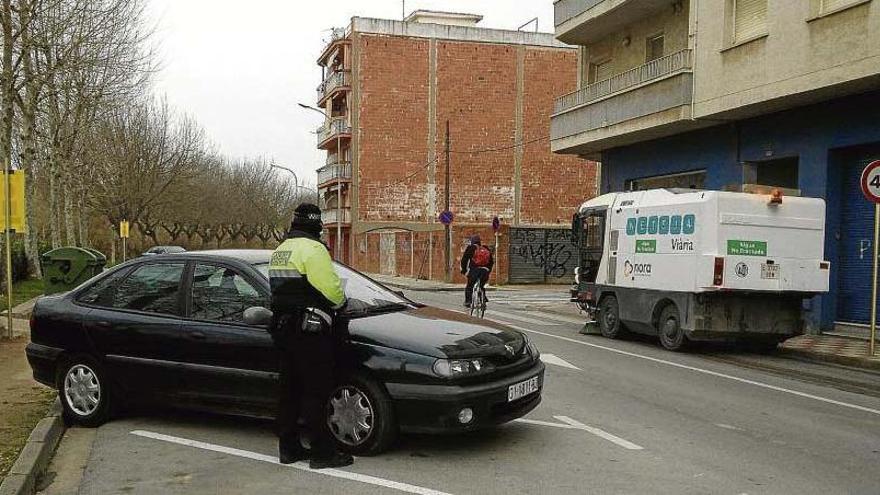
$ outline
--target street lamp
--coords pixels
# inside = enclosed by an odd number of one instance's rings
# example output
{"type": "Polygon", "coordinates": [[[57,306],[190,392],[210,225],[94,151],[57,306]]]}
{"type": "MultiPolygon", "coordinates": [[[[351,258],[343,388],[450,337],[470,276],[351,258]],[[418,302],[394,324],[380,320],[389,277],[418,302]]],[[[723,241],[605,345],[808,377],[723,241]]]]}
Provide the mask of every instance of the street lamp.
{"type": "MultiPolygon", "coordinates": [[[[337,204],[336,227],[336,241],[334,247],[334,255],[337,260],[341,260],[342,229],[341,225],[342,221],[342,184],[340,179],[337,185],[337,204]]],[[[314,111],[322,115],[325,119],[328,125],[332,125],[332,118],[324,111],[318,108],[302,103],[297,103],[298,106],[304,109],[314,111]]],[[[337,173],[340,178],[342,149],[341,151],[341,132],[337,132],[337,162],[335,166],[337,169],[337,173]]]]}
{"type": "Polygon", "coordinates": [[[274,164],[270,164],[270,168],[273,168],[286,171],[293,175],[295,182],[295,190],[299,190],[299,184],[298,175],[291,169],[287,167],[282,166],[272,163],[274,164]]]}

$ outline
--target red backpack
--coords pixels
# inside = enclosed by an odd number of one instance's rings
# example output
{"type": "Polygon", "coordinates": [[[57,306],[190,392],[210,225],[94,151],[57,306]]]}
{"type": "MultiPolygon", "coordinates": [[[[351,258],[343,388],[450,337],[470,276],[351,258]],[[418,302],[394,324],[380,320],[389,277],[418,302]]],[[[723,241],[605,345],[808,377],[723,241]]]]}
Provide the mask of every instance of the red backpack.
{"type": "Polygon", "coordinates": [[[471,261],[474,266],[481,267],[485,267],[489,265],[491,257],[491,252],[486,246],[478,245],[472,257],[471,261]]]}

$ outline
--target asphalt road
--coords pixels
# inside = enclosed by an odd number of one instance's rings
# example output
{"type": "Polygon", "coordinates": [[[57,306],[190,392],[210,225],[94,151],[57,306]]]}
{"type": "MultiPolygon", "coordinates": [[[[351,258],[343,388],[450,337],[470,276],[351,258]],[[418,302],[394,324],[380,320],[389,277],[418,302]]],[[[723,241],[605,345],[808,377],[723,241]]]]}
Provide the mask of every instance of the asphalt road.
{"type": "MultiPolygon", "coordinates": [[[[70,429],[52,466],[45,494],[182,493],[192,494],[279,493],[324,494],[400,493],[501,494],[665,493],[774,494],[880,494],[880,375],[832,366],[793,361],[775,356],[755,356],[733,348],[707,348],[688,354],[669,353],[650,340],[616,341],[578,334],[577,318],[545,311],[563,298],[558,292],[493,292],[489,317],[529,332],[547,364],[543,403],[525,419],[492,430],[461,436],[404,436],[394,450],[379,457],[361,458],[345,470],[316,472],[275,464],[275,440],[270,423],[246,419],[168,412],[127,416],[95,430],[70,429]]],[[[459,293],[409,293],[415,300],[459,310],[459,293]]]]}

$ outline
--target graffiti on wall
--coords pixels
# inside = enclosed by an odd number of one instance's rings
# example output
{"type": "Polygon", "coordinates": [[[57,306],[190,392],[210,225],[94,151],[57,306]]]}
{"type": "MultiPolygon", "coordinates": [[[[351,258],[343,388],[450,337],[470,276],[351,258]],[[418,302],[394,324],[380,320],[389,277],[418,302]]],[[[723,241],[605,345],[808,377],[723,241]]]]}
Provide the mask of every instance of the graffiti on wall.
{"type": "Polygon", "coordinates": [[[539,282],[548,278],[562,279],[573,275],[574,266],[576,262],[576,248],[571,242],[571,235],[569,231],[564,229],[511,229],[510,249],[511,263],[511,278],[529,282],[539,282]]]}

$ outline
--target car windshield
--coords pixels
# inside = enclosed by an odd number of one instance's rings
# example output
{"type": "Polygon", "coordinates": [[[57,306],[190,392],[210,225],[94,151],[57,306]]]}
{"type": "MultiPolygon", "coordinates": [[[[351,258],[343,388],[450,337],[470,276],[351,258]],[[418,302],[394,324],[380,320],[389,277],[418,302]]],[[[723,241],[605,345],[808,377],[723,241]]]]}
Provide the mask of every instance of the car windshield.
{"type": "MultiPolygon", "coordinates": [[[[371,312],[400,309],[407,309],[412,304],[409,300],[382,286],[361,274],[341,264],[333,263],[342,282],[346,296],[349,300],[347,310],[357,312],[371,312]]],[[[268,279],[269,264],[258,264],[254,267],[268,279]]]]}

